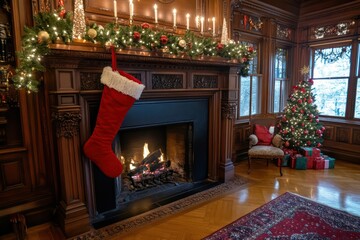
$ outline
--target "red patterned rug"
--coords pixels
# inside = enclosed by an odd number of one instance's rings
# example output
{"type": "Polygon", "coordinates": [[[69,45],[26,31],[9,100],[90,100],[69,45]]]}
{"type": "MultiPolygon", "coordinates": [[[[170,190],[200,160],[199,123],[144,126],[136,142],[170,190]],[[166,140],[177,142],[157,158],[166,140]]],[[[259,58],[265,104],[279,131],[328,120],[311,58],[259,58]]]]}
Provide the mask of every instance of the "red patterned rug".
{"type": "Polygon", "coordinates": [[[355,216],[347,213],[315,202],[300,196],[287,192],[266,204],[221,229],[204,239],[205,240],[266,239],[274,239],[281,240],[290,239],[294,240],[303,239],[336,239],[340,240],[360,239],[360,217],[355,216]]]}

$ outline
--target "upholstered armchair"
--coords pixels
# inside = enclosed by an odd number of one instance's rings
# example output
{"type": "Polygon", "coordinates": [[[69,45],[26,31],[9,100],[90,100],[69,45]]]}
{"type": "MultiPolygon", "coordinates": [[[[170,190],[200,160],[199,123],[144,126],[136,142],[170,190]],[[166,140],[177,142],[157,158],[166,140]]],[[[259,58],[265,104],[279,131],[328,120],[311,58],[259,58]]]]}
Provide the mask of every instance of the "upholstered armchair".
{"type": "Polygon", "coordinates": [[[253,129],[253,133],[249,137],[248,163],[248,173],[252,172],[251,171],[251,163],[253,159],[267,159],[267,167],[270,160],[277,159],[279,164],[280,174],[282,177],[282,160],[284,156],[284,153],[281,147],[282,145],[282,139],[280,135],[274,133],[274,127],[272,126],[268,127],[263,125],[254,124],[253,129]]]}

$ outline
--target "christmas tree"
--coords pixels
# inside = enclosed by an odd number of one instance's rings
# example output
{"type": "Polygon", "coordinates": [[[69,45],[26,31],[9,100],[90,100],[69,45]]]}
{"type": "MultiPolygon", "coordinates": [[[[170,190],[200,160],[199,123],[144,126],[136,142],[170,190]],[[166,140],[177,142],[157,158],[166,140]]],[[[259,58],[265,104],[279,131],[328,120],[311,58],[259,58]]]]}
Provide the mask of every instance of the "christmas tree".
{"type": "Polygon", "coordinates": [[[323,133],[325,129],[319,121],[319,112],[316,105],[314,103],[314,96],[311,87],[313,84],[313,80],[309,78],[309,67],[304,66],[301,70],[301,72],[304,77],[297,85],[293,87],[282,116],[279,125],[279,132],[283,139],[285,148],[296,149],[303,147],[320,147],[323,141],[323,133]]]}

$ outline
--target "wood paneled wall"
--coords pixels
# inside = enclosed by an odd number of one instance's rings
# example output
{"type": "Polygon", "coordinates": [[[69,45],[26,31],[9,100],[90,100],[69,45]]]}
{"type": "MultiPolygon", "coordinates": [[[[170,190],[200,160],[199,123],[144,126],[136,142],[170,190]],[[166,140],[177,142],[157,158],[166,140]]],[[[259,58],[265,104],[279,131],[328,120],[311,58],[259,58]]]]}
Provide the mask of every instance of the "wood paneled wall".
{"type": "MultiPolygon", "coordinates": [[[[260,71],[263,75],[263,79],[261,93],[261,115],[271,114],[270,110],[272,102],[271,93],[271,86],[272,59],[274,55],[275,45],[284,44],[292,47],[293,61],[291,64],[291,71],[289,87],[293,86],[301,76],[299,69],[305,65],[309,65],[310,61],[310,46],[316,44],[323,44],[327,42],[335,42],[341,40],[353,41],[355,45],[359,36],[359,24],[358,17],[360,5],[359,1],[303,1],[298,3],[299,11],[299,15],[296,14],[296,4],[291,1],[283,1],[282,4],[273,4],[269,5],[271,1],[244,1],[236,8],[232,9],[232,34],[240,39],[251,40],[258,42],[260,49],[258,53],[260,58],[260,71]],[[345,36],[333,36],[327,39],[315,39],[311,36],[314,27],[318,27],[322,25],[331,24],[335,25],[339,22],[350,19],[356,19],[356,26],[345,36]],[[263,30],[255,32],[248,31],[242,27],[242,16],[246,14],[259,17],[263,20],[263,30]],[[294,30],[293,39],[286,40],[277,38],[273,31],[276,24],[280,24],[294,30]]],[[[324,146],[323,144],[322,151],[330,155],[347,159],[353,162],[360,163],[359,147],[360,121],[352,118],[348,113],[345,119],[333,118],[320,118],[320,120],[326,128],[324,146]]],[[[247,158],[249,125],[247,119],[239,119],[234,126],[234,144],[233,161],[238,161],[247,158]]],[[[355,96],[351,96],[347,109],[351,113],[354,106],[355,96]]],[[[355,56],[352,61],[356,61],[355,56]]]]}

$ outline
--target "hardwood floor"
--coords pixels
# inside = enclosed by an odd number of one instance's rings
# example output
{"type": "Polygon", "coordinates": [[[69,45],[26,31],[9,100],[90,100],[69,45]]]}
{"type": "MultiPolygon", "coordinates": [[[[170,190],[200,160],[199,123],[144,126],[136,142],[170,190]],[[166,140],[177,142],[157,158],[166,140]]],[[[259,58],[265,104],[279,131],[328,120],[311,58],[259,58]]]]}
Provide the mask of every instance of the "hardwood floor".
{"type": "MultiPolygon", "coordinates": [[[[178,214],[135,230],[111,239],[132,240],[198,240],[212,233],[235,220],[257,208],[287,191],[296,193],[332,207],[346,211],[352,214],[360,216],[360,165],[337,160],[335,164],[335,169],[323,170],[296,170],[285,167],[283,170],[284,175],[280,178],[278,169],[275,165],[271,164],[267,168],[265,162],[256,159],[253,163],[251,174],[247,175],[247,162],[245,161],[238,164],[235,169],[237,174],[242,176],[248,179],[249,183],[236,192],[222,196],[217,199],[202,205],[201,206],[178,214]]],[[[55,240],[65,239],[61,235],[59,230],[49,224],[47,224],[28,229],[28,240],[42,239],[55,240]]],[[[8,236],[3,239],[16,239],[12,236],[8,236]]]]}

